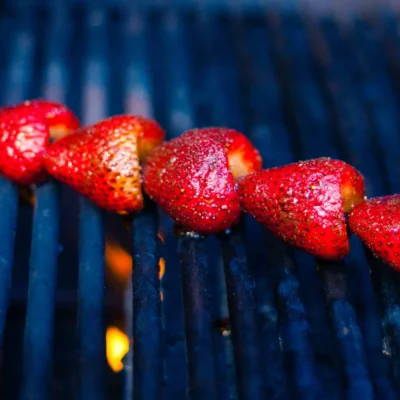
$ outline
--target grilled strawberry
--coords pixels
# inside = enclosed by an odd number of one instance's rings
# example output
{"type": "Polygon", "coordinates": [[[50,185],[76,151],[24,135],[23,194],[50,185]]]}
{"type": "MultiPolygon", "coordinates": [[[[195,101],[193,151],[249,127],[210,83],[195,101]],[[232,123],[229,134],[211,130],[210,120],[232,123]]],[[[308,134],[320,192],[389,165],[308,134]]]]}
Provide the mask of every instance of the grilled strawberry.
{"type": "Polygon", "coordinates": [[[77,191],[86,196],[100,207],[123,214],[138,211],[143,207],[143,198],[141,190],[140,160],[143,142],[145,147],[145,154],[152,150],[149,143],[158,143],[164,136],[164,132],[156,122],[142,117],[124,115],[110,118],[88,127],[83,128],[70,135],[65,137],[50,145],[45,158],[45,166],[49,173],[59,180],[67,184],[77,191]]]}
{"type": "Polygon", "coordinates": [[[38,109],[33,109],[25,105],[20,105],[15,107],[6,109],[0,112],[0,172],[9,179],[19,184],[25,185],[38,182],[44,177],[43,158],[46,147],[50,137],[49,132],[48,123],[42,111],[38,109]]]}
{"type": "Polygon", "coordinates": [[[78,119],[68,107],[61,103],[53,102],[42,100],[33,100],[31,101],[26,101],[24,104],[29,107],[39,108],[45,115],[49,126],[50,132],[50,138],[53,140],[57,140],[69,134],[80,127],[80,123],[78,119]]]}
{"type": "Polygon", "coordinates": [[[144,169],[144,189],[178,224],[196,232],[205,234],[224,230],[230,227],[240,216],[240,205],[235,178],[260,169],[262,162],[258,152],[242,134],[232,129],[224,128],[204,128],[191,130],[157,148],[149,158],[144,169]]]}
{"type": "Polygon", "coordinates": [[[26,185],[38,183],[45,177],[45,171],[43,165],[43,156],[51,138],[57,139],[61,133],[65,135],[79,126],[79,121],[67,107],[58,103],[36,100],[26,102],[18,105],[4,108],[0,110],[0,172],[9,179],[21,185],[26,185]]]}
{"type": "Polygon", "coordinates": [[[399,234],[400,228],[400,194],[370,199],[357,206],[349,213],[348,220],[350,229],[371,249],[374,254],[396,270],[400,271],[400,238],[399,234]]]}
{"type": "Polygon", "coordinates": [[[334,260],[341,259],[349,253],[349,243],[344,214],[352,209],[354,205],[361,203],[364,199],[364,180],[361,174],[351,166],[341,161],[327,158],[320,158],[266,170],[246,176],[239,181],[239,192],[243,209],[276,235],[287,242],[320,258],[334,260]]]}

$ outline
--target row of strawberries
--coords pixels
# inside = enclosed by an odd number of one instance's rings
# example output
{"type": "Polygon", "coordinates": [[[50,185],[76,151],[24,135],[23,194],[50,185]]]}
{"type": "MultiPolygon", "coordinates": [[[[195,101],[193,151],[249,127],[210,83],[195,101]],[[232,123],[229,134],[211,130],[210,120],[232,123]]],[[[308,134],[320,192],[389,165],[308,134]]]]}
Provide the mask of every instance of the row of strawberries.
{"type": "Polygon", "coordinates": [[[142,186],[149,197],[155,201],[181,226],[188,230],[203,234],[224,231],[237,222],[243,210],[283,240],[322,259],[340,260],[349,253],[349,237],[345,217],[348,213],[348,226],[374,253],[394,268],[400,270],[400,195],[371,199],[365,197],[363,176],[354,168],[342,161],[323,158],[299,162],[285,166],[262,170],[262,161],[258,152],[244,135],[232,129],[224,128],[193,129],[164,144],[165,132],[155,121],[142,117],[125,115],[112,117],[94,125],[80,128],[78,120],[66,106],[57,103],[35,100],[0,110],[0,171],[4,176],[20,185],[39,184],[45,180],[47,173],[84,195],[100,207],[122,214],[140,211],[143,206],[142,186]]]}

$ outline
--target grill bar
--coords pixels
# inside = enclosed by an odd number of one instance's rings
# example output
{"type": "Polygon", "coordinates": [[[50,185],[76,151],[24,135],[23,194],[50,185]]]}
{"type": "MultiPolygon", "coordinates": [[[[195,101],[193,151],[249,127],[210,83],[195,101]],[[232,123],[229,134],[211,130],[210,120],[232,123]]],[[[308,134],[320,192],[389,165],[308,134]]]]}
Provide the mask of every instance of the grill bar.
{"type": "MultiPolygon", "coordinates": [[[[265,393],[264,385],[261,379],[261,364],[258,350],[259,342],[256,320],[256,311],[253,293],[254,289],[254,282],[248,268],[242,234],[238,232],[230,232],[220,237],[224,264],[224,271],[230,324],[236,371],[237,391],[239,398],[263,398],[265,393]]],[[[218,47],[219,41],[228,42],[229,29],[218,29],[221,25],[226,28],[226,21],[219,21],[214,17],[200,13],[198,24],[201,34],[201,41],[204,53],[201,57],[211,54],[215,59],[214,63],[206,63],[202,60],[206,78],[209,85],[205,94],[206,100],[210,93],[214,93],[210,104],[205,103],[215,111],[210,116],[210,123],[234,127],[243,131],[242,117],[238,98],[237,75],[234,67],[234,60],[233,55],[227,47],[218,47]],[[219,73],[222,69],[225,73],[222,80],[219,73]]]]}
{"type": "MultiPolygon", "coordinates": [[[[392,192],[398,192],[398,180],[394,180],[393,172],[398,168],[398,154],[400,150],[400,145],[398,138],[399,121],[397,115],[398,102],[395,97],[390,83],[387,79],[388,73],[384,58],[380,58],[379,46],[376,35],[370,33],[366,23],[361,22],[355,23],[349,35],[351,41],[349,45],[358,45],[354,62],[354,71],[361,71],[359,85],[362,99],[366,110],[370,116],[370,120],[374,130],[374,138],[381,150],[378,154],[381,163],[385,171],[384,175],[387,179],[386,183],[392,192]],[[370,65],[363,65],[367,59],[371,60],[370,65]],[[386,169],[391,167],[391,173],[386,169]]],[[[377,260],[373,260],[367,251],[367,256],[373,273],[375,288],[381,295],[381,303],[384,307],[383,311],[384,321],[383,325],[384,331],[387,336],[384,343],[390,343],[391,352],[396,355],[399,350],[398,342],[395,338],[399,319],[396,313],[392,313],[398,306],[397,295],[394,295],[397,279],[386,266],[381,266],[377,260]]],[[[393,382],[398,382],[399,367],[397,358],[393,357],[392,366],[393,382]]],[[[396,388],[399,394],[398,384],[396,388]]]]}
{"type": "MultiPolygon", "coordinates": [[[[0,257],[1,261],[0,276],[0,344],[3,344],[3,338],[10,293],[11,279],[11,271],[14,259],[14,242],[17,222],[18,200],[18,187],[0,177],[0,185],[2,193],[0,205],[2,210],[1,217],[1,226],[4,227],[1,231],[0,236],[1,241],[0,246],[0,257]]],[[[31,79],[30,71],[32,62],[33,52],[32,20],[28,20],[24,14],[15,24],[15,32],[10,50],[7,70],[5,72],[5,84],[3,87],[3,96],[2,100],[3,104],[13,104],[24,99],[29,90],[29,86],[31,79]]]]}
{"type": "MultiPolygon", "coordinates": [[[[185,309],[194,302],[194,293],[181,293],[182,279],[194,280],[194,266],[191,262],[186,271],[171,266],[177,262],[175,256],[171,252],[165,264],[172,267],[166,269],[164,284],[165,298],[164,318],[171,321],[165,325],[165,330],[167,342],[166,374],[169,387],[165,393],[166,397],[183,399],[187,397],[188,389],[195,396],[199,396],[205,390],[209,390],[210,398],[213,398],[214,387],[200,389],[198,380],[210,379],[206,375],[208,371],[201,372],[194,363],[200,360],[192,354],[198,342],[194,331],[199,332],[206,328],[198,324],[199,315],[185,313],[185,309]],[[190,325],[193,334],[185,335],[185,327],[187,333],[190,325]],[[184,314],[183,322],[178,313],[184,314]],[[168,291],[176,292],[167,295],[168,291]],[[175,369],[180,375],[173,373],[175,369]]],[[[160,111],[162,110],[162,102],[166,101],[168,105],[164,118],[171,138],[179,135],[186,130],[194,126],[194,113],[192,100],[190,96],[190,84],[189,68],[187,56],[189,52],[186,36],[185,26],[180,15],[172,8],[167,10],[159,19],[160,29],[156,32],[161,43],[161,54],[167,59],[164,67],[155,71],[156,75],[155,82],[165,89],[165,98],[159,97],[156,101],[160,111]],[[168,74],[169,78],[165,83],[163,78],[164,74],[168,74]]],[[[173,234],[167,234],[166,243],[167,247],[177,247],[181,264],[185,263],[182,246],[176,239],[173,234]]],[[[166,219],[163,222],[163,229],[167,232],[172,232],[173,228],[170,220],[166,219]]],[[[203,349],[207,364],[211,362],[209,357],[212,353],[212,348],[208,347],[203,349]]],[[[205,256],[202,252],[192,254],[194,258],[200,258],[205,256]]],[[[207,318],[207,310],[204,310],[203,318],[207,318]]],[[[193,242],[188,246],[196,246],[193,242]]],[[[198,282],[200,290],[202,282],[198,282]]],[[[205,336],[204,341],[210,343],[205,336]]]]}
{"type": "Polygon", "coordinates": [[[306,315],[306,311],[300,293],[300,283],[294,271],[294,266],[291,260],[284,260],[279,254],[279,249],[286,248],[283,244],[274,240],[272,245],[277,249],[272,256],[274,268],[279,268],[281,271],[274,271],[279,275],[277,289],[279,317],[280,321],[282,347],[285,352],[286,367],[289,372],[294,388],[292,392],[292,396],[296,395],[303,399],[312,398],[318,398],[321,394],[321,386],[318,382],[317,378],[315,362],[312,352],[310,337],[310,326],[306,315]]]}
{"type": "Polygon", "coordinates": [[[373,392],[365,364],[365,356],[364,351],[361,345],[362,341],[361,333],[357,323],[353,309],[346,299],[347,295],[346,278],[344,272],[344,263],[334,263],[319,261],[319,268],[322,270],[330,316],[334,325],[333,329],[340,344],[341,358],[343,362],[347,380],[347,394],[348,398],[357,398],[361,395],[365,398],[373,398],[373,392]]]}
{"type": "Polygon", "coordinates": [[[212,328],[212,323],[210,281],[209,269],[205,247],[204,239],[200,238],[195,239],[184,237],[179,240],[179,255],[181,263],[182,271],[183,294],[184,298],[186,335],[189,373],[189,397],[195,399],[217,399],[217,388],[211,326],[212,328]]]}
{"type": "Polygon", "coordinates": [[[40,399],[48,397],[52,375],[51,371],[54,316],[57,269],[59,221],[59,184],[52,182],[47,182],[36,190],[36,202],[33,224],[30,264],[30,271],[28,301],[23,352],[24,356],[23,371],[22,399],[40,399]]]}
{"type": "Polygon", "coordinates": [[[399,381],[398,379],[400,372],[399,354],[400,349],[400,298],[398,288],[398,278],[395,272],[391,270],[379,260],[376,260],[369,250],[366,250],[367,258],[371,268],[372,276],[374,280],[376,292],[379,294],[383,318],[382,324],[384,332],[386,336],[382,346],[382,351],[392,358],[391,372],[393,381],[398,394],[400,391],[399,381]]]}
{"type": "Polygon", "coordinates": [[[0,177],[0,188],[1,192],[0,211],[2,229],[0,229],[0,260],[1,265],[0,270],[0,342],[2,344],[6,320],[6,315],[8,306],[11,282],[11,272],[13,264],[14,250],[14,241],[16,229],[16,225],[18,204],[18,188],[12,183],[0,177]]]}
{"type": "Polygon", "coordinates": [[[153,204],[148,204],[145,209],[134,218],[132,227],[134,235],[133,240],[133,301],[134,309],[133,314],[134,350],[134,396],[138,399],[157,399],[161,398],[162,366],[161,306],[160,293],[159,266],[159,240],[157,236],[157,227],[156,210],[153,204]]]}
{"type": "MultiPolygon", "coordinates": [[[[317,61],[323,79],[322,84],[328,96],[328,102],[333,110],[334,117],[337,122],[336,129],[340,136],[342,152],[356,167],[363,171],[366,179],[367,192],[372,196],[382,194],[384,190],[384,183],[380,178],[381,166],[378,162],[362,103],[357,95],[355,84],[349,73],[350,68],[346,64],[349,55],[345,53],[343,42],[338,35],[339,30],[331,20],[325,20],[318,26],[311,30],[309,36],[317,40],[317,44],[314,47],[314,55],[317,61]],[[363,154],[363,158],[356,155],[363,154]]],[[[360,318],[360,325],[364,335],[370,373],[378,395],[390,398],[395,397],[392,386],[388,381],[386,373],[387,369],[380,347],[376,345],[382,341],[382,335],[379,327],[380,323],[376,308],[376,304],[370,300],[373,295],[373,289],[368,272],[364,266],[366,262],[358,242],[351,237],[351,246],[352,252],[346,265],[349,280],[353,287],[353,297],[359,297],[356,301],[363,305],[359,312],[360,318]]]]}
{"type": "Polygon", "coordinates": [[[233,231],[221,236],[221,240],[225,267],[225,274],[229,312],[237,373],[237,385],[240,398],[260,399],[264,398],[263,386],[261,378],[261,374],[259,354],[258,336],[256,330],[255,304],[253,296],[254,282],[248,270],[245,251],[241,235],[233,230],[233,231]]]}
{"type": "MultiPolygon", "coordinates": [[[[331,295],[332,285],[343,280],[343,271],[337,270],[330,270],[328,276],[326,271],[321,272],[324,278],[330,311],[331,322],[335,328],[336,341],[339,346],[347,377],[347,391],[349,398],[356,398],[360,396],[373,397],[372,388],[365,364],[365,357],[362,345],[363,340],[354,317],[354,311],[348,300],[343,297],[332,301],[331,295]],[[360,382],[353,378],[360,375],[360,382]]],[[[297,127],[299,131],[305,130],[321,132],[326,132],[326,143],[320,143],[315,147],[308,147],[310,152],[306,157],[315,157],[322,148],[325,155],[337,156],[336,150],[333,149],[333,144],[330,138],[332,134],[325,124],[329,116],[321,112],[317,115],[307,114],[318,110],[315,104],[323,104],[319,89],[315,84],[311,74],[306,73],[311,70],[311,65],[306,66],[306,62],[310,59],[310,55],[307,38],[299,20],[295,18],[284,21],[284,32],[291,33],[292,40],[293,44],[287,52],[295,67],[290,69],[290,76],[296,71],[296,81],[301,82],[303,86],[299,91],[312,104],[297,118],[297,127]],[[320,121],[321,126],[314,123],[320,121]],[[296,37],[296,42],[292,39],[296,37]]],[[[299,105],[295,104],[293,109],[300,109],[299,105]]]]}
{"type": "Polygon", "coordinates": [[[78,323],[80,331],[80,399],[105,399],[104,382],[105,354],[103,310],[104,298],[104,245],[103,214],[87,200],[82,198],[81,205],[79,240],[79,302],[78,323]]]}
{"type": "MultiPolygon", "coordinates": [[[[383,352],[392,358],[391,369],[392,380],[398,393],[400,393],[399,377],[400,371],[399,355],[400,353],[400,315],[398,311],[400,307],[400,299],[398,295],[398,281],[397,274],[380,261],[374,258],[370,251],[366,250],[366,255],[371,268],[371,272],[375,289],[378,296],[383,318],[383,328],[385,336],[383,344],[383,352]]],[[[398,52],[397,45],[399,41],[397,33],[396,22],[392,17],[386,16],[385,17],[374,21],[374,28],[378,30],[380,41],[385,50],[385,59],[392,78],[391,84],[397,89],[397,78],[399,73],[398,52]]],[[[397,135],[397,132],[392,131],[392,135],[397,135]]],[[[397,165],[392,168],[398,168],[397,165]]],[[[399,100],[397,96],[396,100],[399,100]]]]}
{"type": "MultiPolygon", "coordinates": [[[[52,374],[54,315],[56,298],[57,274],[57,266],[59,250],[58,238],[59,232],[59,218],[60,184],[49,181],[36,189],[36,203],[33,220],[30,266],[29,288],[23,352],[23,379],[21,393],[21,399],[41,399],[49,397],[51,386],[52,374]]],[[[64,47],[65,29],[62,21],[56,13],[51,20],[52,24],[49,29],[52,35],[46,46],[44,80],[44,97],[49,99],[63,101],[63,90],[65,74],[57,74],[52,67],[52,63],[59,65],[63,63],[62,59],[64,47]]]]}
{"type": "MultiPolygon", "coordinates": [[[[105,270],[104,258],[105,250],[104,225],[104,213],[96,207],[87,199],[81,197],[80,206],[79,239],[79,277],[78,324],[80,331],[80,399],[105,399],[105,345],[104,306],[105,270]]],[[[86,14],[84,20],[84,31],[87,35],[84,70],[83,117],[84,125],[96,122],[107,115],[106,92],[108,75],[105,33],[105,13],[96,9],[86,14]]]]}
{"type": "MultiPolygon", "coordinates": [[[[269,372],[269,380],[273,376],[272,386],[268,389],[287,397],[290,390],[302,399],[320,395],[320,389],[317,379],[309,334],[310,329],[306,314],[299,290],[299,282],[293,271],[294,266],[289,257],[284,255],[290,253],[285,245],[271,235],[267,235],[266,243],[268,248],[268,253],[263,261],[263,266],[268,272],[267,285],[273,284],[277,286],[278,316],[280,331],[280,343],[285,354],[286,366],[293,365],[288,370],[291,384],[290,389],[284,386],[285,378],[277,372],[273,374],[269,372]]],[[[260,24],[255,23],[252,28],[243,27],[245,38],[239,58],[242,64],[242,69],[246,72],[247,84],[250,88],[251,107],[253,111],[250,128],[250,139],[261,149],[264,163],[268,165],[278,165],[292,160],[289,136],[284,124],[281,109],[281,95],[271,58],[271,49],[265,23],[260,24]],[[267,48],[264,53],[256,51],[261,42],[267,48]],[[276,136],[270,137],[272,132],[277,132],[276,136]]],[[[268,316],[276,311],[268,303],[264,305],[268,311],[268,316]]],[[[269,358],[275,354],[276,349],[269,349],[269,358]]],[[[255,232],[249,241],[254,242],[255,232]]],[[[264,286],[257,278],[257,285],[264,286]]],[[[274,358],[274,364],[280,362],[274,358]]],[[[264,341],[269,340],[264,336],[264,341]]]]}

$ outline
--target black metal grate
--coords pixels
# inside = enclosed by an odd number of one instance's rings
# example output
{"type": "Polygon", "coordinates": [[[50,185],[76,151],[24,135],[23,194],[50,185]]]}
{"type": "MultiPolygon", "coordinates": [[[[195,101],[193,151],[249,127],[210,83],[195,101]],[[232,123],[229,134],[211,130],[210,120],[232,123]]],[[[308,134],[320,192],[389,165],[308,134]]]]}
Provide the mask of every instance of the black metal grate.
{"type": "MultiPolygon", "coordinates": [[[[106,214],[58,183],[49,182],[37,189],[35,210],[18,199],[18,190],[12,183],[0,179],[0,338],[2,342],[1,399],[45,399],[50,398],[123,399],[286,399],[394,399],[400,397],[400,296],[398,275],[365,252],[357,238],[351,237],[352,253],[344,262],[318,265],[312,257],[282,244],[249,218],[231,232],[211,238],[175,237],[171,221],[149,203],[143,212],[133,217],[128,231],[120,219],[106,214]],[[116,236],[133,255],[134,273],[125,295],[105,288],[105,234],[116,236]],[[105,359],[105,325],[125,318],[120,325],[135,338],[121,374],[111,373],[105,359]],[[165,258],[166,271],[161,283],[164,301],[160,300],[159,257],[165,258]]],[[[236,2],[233,8],[216,1],[190,2],[175,7],[156,1],[133,8],[125,2],[104,2],[96,7],[74,2],[40,2],[28,5],[5,2],[0,19],[0,94],[3,105],[38,96],[65,102],[88,124],[112,114],[130,112],[155,117],[173,137],[194,126],[226,125],[247,133],[262,154],[265,166],[281,165],[299,159],[327,156],[342,158],[364,172],[370,197],[400,191],[400,43],[398,14],[382,7],[369,14],[355,13],[345,20],[331,14],[315,14],[290,7],[284,10],[252,1],[236,2]]]]}

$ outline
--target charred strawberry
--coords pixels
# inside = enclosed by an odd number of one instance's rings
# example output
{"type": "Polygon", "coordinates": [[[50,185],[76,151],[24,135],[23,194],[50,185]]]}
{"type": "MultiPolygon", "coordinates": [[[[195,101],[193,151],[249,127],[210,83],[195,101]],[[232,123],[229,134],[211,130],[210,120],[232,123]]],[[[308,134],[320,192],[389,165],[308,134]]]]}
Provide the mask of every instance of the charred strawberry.
{"type": "Polygon", "coordinates": [[[400,271],[400,194],[370,199],[355,207],[350,213],[348,217],[348,221],[351,231],[357,235],[374,254],[396,270],[400,271]]]}
{"type": "Polygon", "coordinates": [[[19,105],[4,108],[0,110],[0,171],[4,176],[18,184],[23,185],[27,185],[39,183],[45,176],[45,172],[43,164],[43,157],[51,138],[56,139],[60,134],[65,135],[76,129],[79,125],[79,122],[72,112],[64,105],[58,103],[36,100],[34,101],[28,101],[19,105]]]}
{"type": "Polygon", "coordinates": [[[74,133],[59,140],[49,146],[45,159],[45,166],[49,173],[59,180],[76,190],[104,209],[122,214],[126,214],[140,210],[143,206],[143,198],[141,188],[141,173],[140,160],[164,139],[164,132],[156,122],[142,117],[124,115],[110,118],[91,126],[82,128],[74,133]]]}
{"type": "Polygon", "coordinates": [[[247,176],[239,181],[239,192],[243,209],[277,236],[289,243],[308,252],[317,257],[330,260],[340,260],[349,253],[349,243],[345,218],[345,213],[364,200],[364,180],[361,174],[351,166],[339,160],[334,160],[327,158],[320,158],[261,171],[247,176]]]}
{"type": "Polygon", "coordinates": [[[235,130],[226,128],[206,128],[191,130],[159,147],[152,153],[144,167],[144,188],[148,195],[160,205],[172,218],[178,224],[189,230],[204,234],[226,230],[239,219],[240,211],[240,206],[236,182],[236,178],[261,169],[262,162],[258,152],[244,136],[235,130]]]}

